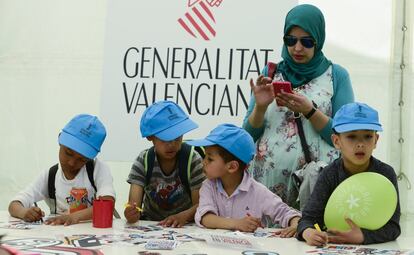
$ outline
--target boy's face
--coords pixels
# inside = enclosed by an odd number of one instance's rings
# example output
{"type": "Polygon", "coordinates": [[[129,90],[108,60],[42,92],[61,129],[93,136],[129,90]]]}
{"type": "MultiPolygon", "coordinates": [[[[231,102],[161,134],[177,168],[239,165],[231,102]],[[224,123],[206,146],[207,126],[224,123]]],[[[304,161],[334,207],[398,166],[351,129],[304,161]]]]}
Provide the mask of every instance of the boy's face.
{"type": "Polygon", "coordinates": [[[152,141],[156,151],[158,157],[165,160],[170,160],[175,159],[176,156],[181,147],[183,136],[181,136],[171,141],[165,141],[161,140],[154,136],[150,136],[149,138],[148,136],[148,140],[152,141]]]}
{"type": "Polygon", "coordinates": [[[59,159],[61,167],[67,178],[73,177],[76,176],[79,171],[86,163],[89,159],[69,148],[63,145],[60,145],[59,155],[59,159]]]}
{"type": "Polygon", "coordinates": [[[373,150],[375,149],[379,136],[375,131],[371,130],[356,130],[354,131],[346,132],[339,134],[332,134],[332,140],[335,148],[341,151],[342,157],[344,164],[345,168],[352,173],[358,173],[367,170],[373,150]]]}
{"type": "Polygon", "coordinates": [[[207,146],[209,147],[205,147],[205,156],[203,161],[204,169],[205,174],[208,179],[213,179],[223,177],[228,171],[228,165],[219,154],[217,148],[213,146],[207,146]]]}

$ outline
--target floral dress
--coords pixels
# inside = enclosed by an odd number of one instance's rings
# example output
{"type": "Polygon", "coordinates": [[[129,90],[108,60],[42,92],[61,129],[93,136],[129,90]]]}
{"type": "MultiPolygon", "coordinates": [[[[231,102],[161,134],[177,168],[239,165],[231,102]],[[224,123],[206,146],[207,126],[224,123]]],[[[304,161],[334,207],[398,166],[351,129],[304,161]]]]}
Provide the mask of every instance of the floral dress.
{"type": "MultiPolygon", "coordinates": [[[[265,116],[265,124],[263,134],[256,142],[257,150],[255,157],[250,166],[249,169],[255,179],[265,185],[274,193],[281,197],[284,202],[293,207],[299,208],[297,199],[298,193],[291,176],[293,172],[301,168],[306,163],[301,145],[294,113],[286,107],[280,107],[273,103],[268,106],[265,116]]],[[[303,95],[312,100],[318,105],[318,109],[328,116],[332,116],[332,107],[331,100],[333,92],[332,65],[322,75],[299,87],[293,90],[298,93],[303,95]]],[[[314,129],[310,122],[302,116],[302,122],[305,135],[311,154],[312,160],[316,161],[320,160],[330,163],[339,156],[339,153],[320,136],[314,129]]],[[[283,77],[280,73],[276,73],[273,81],[283,81],[283,77]]]]}

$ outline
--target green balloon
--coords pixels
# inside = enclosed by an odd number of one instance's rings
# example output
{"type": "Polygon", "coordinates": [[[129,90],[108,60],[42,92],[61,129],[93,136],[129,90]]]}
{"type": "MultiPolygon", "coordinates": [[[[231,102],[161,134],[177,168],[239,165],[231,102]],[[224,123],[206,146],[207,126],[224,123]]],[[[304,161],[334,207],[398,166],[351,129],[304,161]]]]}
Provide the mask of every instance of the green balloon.
{"type": "Polygon", "coordinates": [[[345,218],[349,218],[357,225],[361,228],[372,230],[376,230],[385,225],[394,213],[397,205],[397,193],[393,184],[384,176],[380,174],[372,172],[365,172],[353,175],[342,182],[334,191],[331,195],[328,201],[325,209],[324,220],[328,229],[334,229],[344,231],[349,230],[350,226],[346,223],[345,218]]]}

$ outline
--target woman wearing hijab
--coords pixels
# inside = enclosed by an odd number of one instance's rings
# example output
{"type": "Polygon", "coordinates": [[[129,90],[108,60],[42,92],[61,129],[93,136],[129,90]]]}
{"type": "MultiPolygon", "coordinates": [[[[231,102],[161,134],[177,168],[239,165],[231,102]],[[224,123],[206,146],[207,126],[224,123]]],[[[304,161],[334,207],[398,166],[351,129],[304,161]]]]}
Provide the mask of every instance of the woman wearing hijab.
{"type": "Polygon", "coordinates": [[[249,168],[255,179],[262,183],[289,205],[298,208],[297,198],[298,192],[293,183],[292,172],[302,168],[306,162],[295,120],[299,113],[307,143],[309,147],[312,160],[330,163],[339,156],[331,142],[332,126],[332,118],[338,109],[343,105],[355,101],[349,75],[343,67],[333,63],[325,57],[322,51],[325,39],[325,21],[322,13],[316,6],[305,4],[294,7],[288,12],[285,20],[282,55],[283,60],[277,64],[277,68],[273,78],[268,77],[268,67],[265,67],[261,75],[256,79],[256,84],[251,80],[250,85],[253,92],[243,126],[252,136],[256,142],[257,148],[257,153],[249,168]],[[292,84],[293,94],[281,92],[275,95],[271,81],[288,81],[292,84]],[[275,97],[284,106],[279,106],[275,103],[275,97]]]}

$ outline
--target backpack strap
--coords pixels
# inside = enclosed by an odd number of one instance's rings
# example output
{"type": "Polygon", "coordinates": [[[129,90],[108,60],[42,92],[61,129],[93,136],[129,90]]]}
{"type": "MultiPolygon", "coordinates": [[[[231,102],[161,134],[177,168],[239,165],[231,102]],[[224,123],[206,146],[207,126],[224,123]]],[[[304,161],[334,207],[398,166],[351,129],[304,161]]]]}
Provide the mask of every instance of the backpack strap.
{"type": "Polygon", "coordinates": [[[155,151],[154,146],[147,150],[144,156],[144,163],[145,181],[145,186],[149,185],[153,170],[155,158],[155,151]]]}
{"type": "Polygon", "coordinates": [[[50,166],[48,177],[48,190],[49,198],[52,199],[56,199],[55,181],[55,177],[58,169],[58,164],[56,164],[51,167],[50,166]]]}
{"type": "MultiPolygon", "coordinates": [[[[58,164],[53,165],[49,170],[48,179],[48,190],[49,198],[54,199],[56,199],[55,179],[58,168],[58,164]]],[[[94,180],[93,176],[94,168],[94,160],[88,160],[86,164],[86,169],[88,177],[89,180],[95,191],[96,193],[97,189],[94,180]]]]}
{"type": "MultiPolygon", "coordinates": [[[[54,214],[57,214],[56,193],[55,182],[57,170],[58,170],[58,164],[53,165],[49,170],[48,179],[48,190],[49,198],[53,200],[54,200],[55,208],[54,214]]],[[[88,160],[86,164],[86,169],[88,177],[89,180],[96,193],[97,191],[97,187],[96,187],[93,175],[94,172],[95,162],[94,160],[88,160]]],[[[114,209],[114,216],[119,219],[120,217],[119,213],[117,212],[115,208],[114,209]]]]}
{"type": "Polygon", "coordinates": [[[197,151],[201,157],[202,158],[206,157],[205,156],[205,150],[203,146],[193,146],[195,151],[197,151]]]}
{"type": "MultiPolygon", "coordinates": [[[[91,159],[92,160],[88,160],[86,164],[86,169],[88,177],[89,180],[91,184],[95,191],[95,194],[94,199],[96,196],[97,188],[95,184],[94,178],[94,174],[95,160],[91,159]]],[[[115,218],[120,219],[120,216],[115,207],[113,213],[113,216],[114,214],[115,218]]]]}
{"type": "Polygon", "coordinates": [[[92,160],[88,160],[86,164],[86,169],[88,177],[89,180],[91,184],[95,191],[95,193],[97,192],[97,188],[94,181],[94,175],[93,177],[94,171],[95,162],[92,158],[92,160]]]}
{"type": "Polygon", "coordinates": [[[267,74],[268,74],[267,76],[271,78],[272,80],[276,72],[277,68],[277,64],[273,62],[268,62],[266,66],[267,66],[268,71],[267,74]]]}
{"type": "Polygon", "coordinates": [[[58,164],[56,164],[51,167],[50,166],[48,177],[48,194],[50,199],[54,201],[54,211],[53,213],[51,209],[51,214],[57,214],[56,194],[55,183],[55,179],[58,168],[58,164]]]}
{"type": "Polygon", "coordinates": [[[178,160],[179,176],[182,183],[186,191],[190,196],[191,199],[190,179],[191,175],[191,165],[193,156],[194,148],[194,147],[189,145],[185,143],[182,143],[181,148],[179,154],[178,160]]]}

